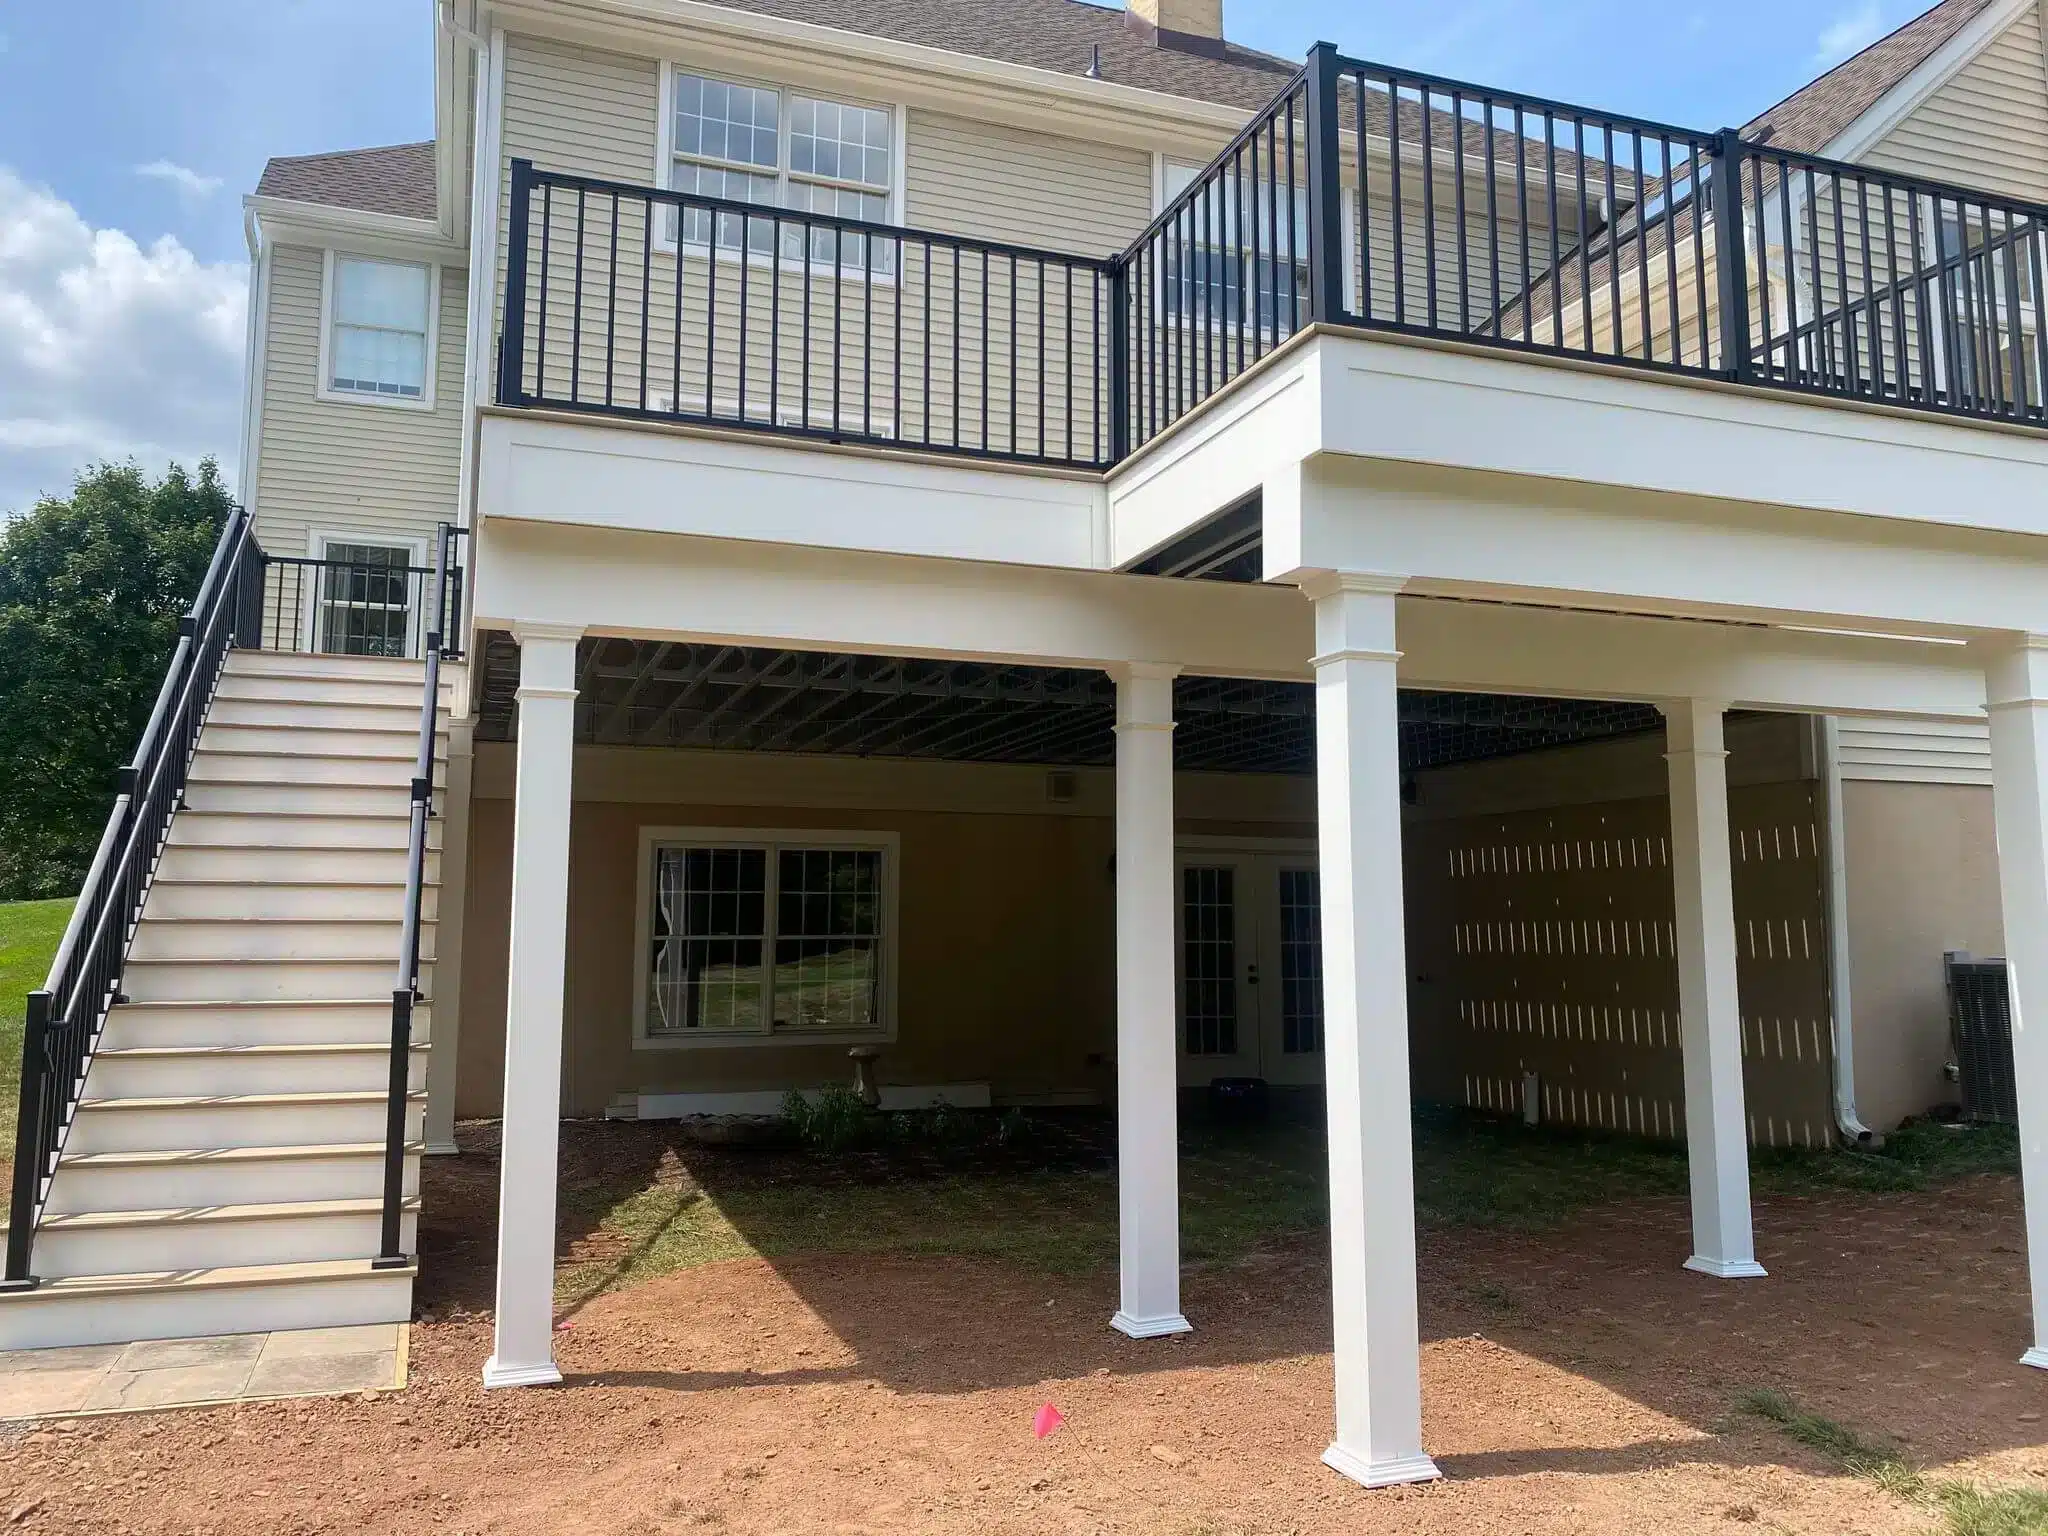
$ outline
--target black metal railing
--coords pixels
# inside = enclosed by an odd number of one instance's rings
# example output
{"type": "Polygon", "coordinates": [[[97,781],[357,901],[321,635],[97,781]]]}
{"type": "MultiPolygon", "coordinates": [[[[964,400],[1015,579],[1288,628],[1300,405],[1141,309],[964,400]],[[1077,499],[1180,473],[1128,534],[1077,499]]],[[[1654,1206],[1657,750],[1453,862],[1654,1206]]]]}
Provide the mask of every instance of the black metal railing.
{"type": "Polygon", "coordinates": [[[402,547],[330,545],[328,554],[320,557],[265,555],[260,641],[261,649],[292,653],[339,654],[421,659],[437,603],[444,600],[433,565],[414,565],[402,547]]]}
{"type": "Polygon", "coordinates": [[[1099,467],[1110,460],[1111,432],[1105,347],[1110,262],[1007,244],[541,170],[515,159],[510,190],[510,232],[498,388],[499,403],[776,431],[810,437],[1061,466],[1099,467]]]}
{"type": "Polygon", "coordinates": [[[237,508],[224,528],[195,601],[181,621],[177,645],[135,757],[120,773],[117,798],[42,989],[28,995],[5,1267],[0,1286],[30,1288],[32,1245],[48,1188],[108,1011],[118,999],[128,947],[173,817],[183,802],[189,769],[228,649],[236,643],[254,643],[262,561],[246,514],[237,508]]]}
{"type": "Polygon", "coordinates": [[[1754,141],[1345,58],[1326,43],[1209,165],[1179,188],[1131,246],[1100,260],[514,166],[499,403],[668,419],[1100,470],[1122,461],[1312,324],[1392,332],[2038,425],[2048,424],[2048,343],[2041,321],[2048,206],[1827,161],[1754,141]]]}
{"type": "Polygon", "coordinates": [[[109,1010],[122,999],[121,980],[132,938],[176,812],[183,807],[188,774],[230,648],[422,657],[427,661],[420,756],[413,782],[407,886],[398,975],[407,1000],[401,1016],[394,991],[392,1146],[381,1263],[398,1251],[410,1062],[410,1001],[417,993],[426,824],[430,809],[441,662],[459,658],[466,623],[463,530],[443,525],[434,537],[432,566],[421,569],[359,560],[312,561],[266,555],[239,507],[223,529],[197,597],[181,621],[178,642],[134,759],[121,771],[115,802],[43,987],[27,998],[5,1264],[0,1289],[33,1288],[32,1247],[52,1178],[109,1010]],[[396,619],[322,626],[309,593],[342,595],[387,616],[401,608],[422,623],[415,649],[383,644],[400,633],[396,619]],[[284,592],[303,596],[299,609],[280,601],[284,592]]]}
{"type": "Polygon", "coordinates": [[[393,988],[385,1154],[379,1253],[372,1267],[401,1268],[413,1263],[403,1241],[404,1181],[408,1144],[407,1125],[410,1109],[413,1010],[420,998],[421,938],[428,822],[433,814],[434,769],[440,721],[440,669],[445,654],[441,624],[460,624],[459,579],[451,589],[448,578],[458,569],[457,546],[461,531],[442,524],[435,542],[434,571],[437,599],[435,625],[424,639],[425,673],[418,744],[410,791],[407,868],[398,961],[393,988]]]}

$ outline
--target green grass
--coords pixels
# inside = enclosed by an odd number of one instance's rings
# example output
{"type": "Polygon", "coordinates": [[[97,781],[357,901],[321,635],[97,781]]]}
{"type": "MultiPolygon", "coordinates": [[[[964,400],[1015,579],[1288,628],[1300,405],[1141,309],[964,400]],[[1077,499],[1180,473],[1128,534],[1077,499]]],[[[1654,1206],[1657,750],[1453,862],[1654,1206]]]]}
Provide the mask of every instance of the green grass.
{"type": "Polygon", "coordinates": [[[1737,1402],[1742,1409],[1777,1426],[1787,1436],[1819,1453],[1847,1473],[1867,1479],[1887,1493],[1923,1508],[1938,1519],[1945,1536],[2040,1536],[2048,1531],[2048,1492],[2017,1486],[1986,1488],[1959,1480],[1932,1480],[1893,1450],[1871,1442],[1844,1425],[1802,1409],[1778,1391],[1758,1390],[1745,1393],[1737,1402]]]}
{"type": "MultiPolygon", "coordinates": [[[[985,1167],[948,1156],[888,1149],[846,1155],[773,1153],[707,1155],[682,1143],[652,1183],[639,1174],[564,1192],[567,1215],[593,1237],[586,1255],[561,1266],[558,1292],[569,1305],[617,1286],[719,1259],[811,1253],[960,1255],[999,1258],[1053,1273],[1077,1273],[1115,1264],[1117,1219],[1114,1171],[1098,1148],[1058,1144],[1071,1133],[1047,1122],[1031,1155],[985,1167]]],[[[1628,1199],[1685,1196],[1688,1170],[1682,1149],[1632,1138],[1536,1129],[1456,1111],[1424,1108],[1415,1119],[1416,1209],[1424,1227],[1548,1230],[1589,1208],[1628,1199]]],[[[1221,1128],[1196,1120],[1184,1126],[1180,1167],[1183,1251],[1191,1262],[1228,1262],[1268,1244],[1326,1227],[1326,1148],[1320,1124],[1287,1122],[1221,1128]]],[[[1777,1193],[1921,1189],[1960,1175],[2017,1169],[2017,1143],[2009,1131],[1926,1128],[1901,1133],[1879,1153],[1777,1153],[1756,1155],[1756,1186],[1777,1193]]]]}
{"type": "Polygon", "coordinates": [[[42,986],[73,904],[68,898],[33,902],[0,903],[0,1161],[11,1160],[16,1126],[16,1111],[26,993],[42,986]]]}

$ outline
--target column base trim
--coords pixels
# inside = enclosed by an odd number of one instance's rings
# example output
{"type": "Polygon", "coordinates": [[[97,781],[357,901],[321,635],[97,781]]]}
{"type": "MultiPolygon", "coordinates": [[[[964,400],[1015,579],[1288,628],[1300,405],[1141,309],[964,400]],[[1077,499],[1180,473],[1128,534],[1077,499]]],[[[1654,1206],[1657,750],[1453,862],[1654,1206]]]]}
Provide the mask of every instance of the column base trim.
{"type": "Polygon", "coordinates": [[[2039,1369],[2048,1370],[2048,1346],[2037,1345],[2025,1351],[2018,1361],[2023,1365],[2039,1369]]]}
{"type": "Polygon", "coordinates": [[[450,1156],[459,1155],[460,1149],[456,1142],[451,1139],[446,1141],[429,1141],[424,1148],[424,1154],[428,1156],[450,1156]]]}
{"type": "Polygon", "coordinates": [[[1441,1479],[1443,1475],[1429,1455],[1419,1451],[1409,1455],[1375,1461],[1333,1442],[1321,1456],[1322,1463],[1365,1488],[1375,1488],[1413,1484],[1441,1479]]]}
{"type": "Polygon", "coordinates": [[[560,1384],[563,1379],[561,1372],[553,1361],[535,1365],[508,1365],[500,1363],[494,1354],[486,1362],[482,1371],[483,1385],[488,1389],[541,1386],[560,1384]]]}
{"type": "Polygon", "coordinates": [[[1730,1279],[1767,1277],[1767,1271],[1754,1260],[1721,1260],[1694,1255],[1684,1262],[1683,1268],[1715,1278],[1730,1279]]]}
{"type": "Polygon", "coordinates": [[[1194,1330],[1184,1315],[1177,1313],[1158,1317],[1138,1318],[1120,1310],[1112,1317],[1110,1327],[1132,1339],[1148,1339],[1190,1333],[1194,1330]]]}

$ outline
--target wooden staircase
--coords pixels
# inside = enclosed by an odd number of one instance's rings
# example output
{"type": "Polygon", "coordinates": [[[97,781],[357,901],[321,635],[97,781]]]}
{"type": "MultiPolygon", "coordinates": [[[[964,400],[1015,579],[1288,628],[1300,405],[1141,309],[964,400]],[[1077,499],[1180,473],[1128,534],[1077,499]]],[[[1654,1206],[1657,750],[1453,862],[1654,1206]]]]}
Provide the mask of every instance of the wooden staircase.
{"type": "MultiPolygon", "coordinates": [[[[408,661],[231,650],[127,956],[121,989],[89,1067],[34,1240],[34,1288],[0,1293],[0,1350],[406,1320],[415,1268],[376,1268],[391,1064],[392,993],[403,931],[410,783],[419,746],[424,663],[408,661]]],[[[440,821],[428,822],[419,1001],[413,1013],[402,1248],[413,1254],[438,894],[440,821]]]]}

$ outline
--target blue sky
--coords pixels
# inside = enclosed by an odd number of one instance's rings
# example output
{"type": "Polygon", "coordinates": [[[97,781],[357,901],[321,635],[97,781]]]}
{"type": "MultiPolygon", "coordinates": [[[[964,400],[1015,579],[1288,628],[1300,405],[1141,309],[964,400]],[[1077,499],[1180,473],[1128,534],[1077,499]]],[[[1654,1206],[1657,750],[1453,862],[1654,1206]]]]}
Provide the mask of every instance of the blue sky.
{"type": "MultiPolygon", "coordinates": [[[[74,471],[95,459],[135,457],[150,467],[211,452],[232,472],[237,437],[246,275],[240,204],[268,156],[420,139],[431,135],[432,0],[0,0],[0,513],[67,486],[74,471]]],[[[1359,56],[1707,128],[1746,118],[1932,2],[1928,0],[1296,0],[1224,0],[1234,38],[1291,57],[1325,37],[1359,56]]]]}

